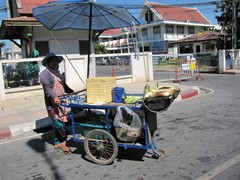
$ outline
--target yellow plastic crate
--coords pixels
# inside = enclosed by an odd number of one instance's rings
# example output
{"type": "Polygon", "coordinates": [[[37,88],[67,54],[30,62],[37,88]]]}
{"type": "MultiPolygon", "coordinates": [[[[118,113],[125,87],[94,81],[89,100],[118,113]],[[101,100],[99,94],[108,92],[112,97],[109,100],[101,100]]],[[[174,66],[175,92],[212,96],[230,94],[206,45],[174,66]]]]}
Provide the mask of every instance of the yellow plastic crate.
{"type": "Polygon", "coordinates": [[[99,102],[108,103],[112,101],[112,90],[116,85],[116,78],[114,77],[99,77],[95,78],[91,78],[87,79],[86,86],[87,84],[87,103],[92,104],[99,102]]]}

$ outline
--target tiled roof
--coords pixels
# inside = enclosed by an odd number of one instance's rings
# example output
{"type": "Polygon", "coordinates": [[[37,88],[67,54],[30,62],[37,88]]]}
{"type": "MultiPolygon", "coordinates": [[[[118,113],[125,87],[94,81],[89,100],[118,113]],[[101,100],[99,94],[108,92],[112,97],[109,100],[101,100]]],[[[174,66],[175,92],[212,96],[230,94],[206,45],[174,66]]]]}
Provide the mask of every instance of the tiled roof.
{"type": "Polygon", "coordinates": [[[34,17],[20,16],[22,17],[17,17],[13,18],[3,19],[5,21],[12,22],[10,21],[17,22],[31,22],[35,21],[33,22],[38,22],[34,17]]]}
{"type": "MultiPolygon", "coordinates": [[[[105,31],[100,35],[113,35],[122,33],[122,28],[118,28],[120,29],[110,29],[105,31]]],[[[126,30],[129,30],[130,28],[131,27],[126,27],[126,30]]]]}
{"type": "Polygon", "coordinates": [[[51,0],[20,0],[21,4],[21,8],[18,9],[18,13],[21,14],[32,14],[32,9],[37,6],[42,5],[48,2],[53,1],[51,0]]]}
{"type": "Polygon", "coordinates": [[[121,29],[110,29],[105,31],[101,34],[104,35],[110,35],[117,34],[121,32],[121,29]]]}
{"type": "Polygon", "coordinates": [[[207,31],[194,35],[191,36],[183,39],[181,39],[177,41],[173,42],[173,44],[184,43],[194,42],[201,41],[205,41],[216,40],[220,37],[223,37],[224,35],[223,33],[208,31],[207,31]]]}
{"type": "Polygon", "coordinates": [[[148,2],[149,6],[154,8],[157,13],[161,16],[163,20],[178,21],[182,21],[184,22],[189,21],[193,23],[199,23],[210,24],[209,22],[197,9],[193,8],[188,8],[184,7],[167,5],[155,3],[153,2],[148,2]]]}

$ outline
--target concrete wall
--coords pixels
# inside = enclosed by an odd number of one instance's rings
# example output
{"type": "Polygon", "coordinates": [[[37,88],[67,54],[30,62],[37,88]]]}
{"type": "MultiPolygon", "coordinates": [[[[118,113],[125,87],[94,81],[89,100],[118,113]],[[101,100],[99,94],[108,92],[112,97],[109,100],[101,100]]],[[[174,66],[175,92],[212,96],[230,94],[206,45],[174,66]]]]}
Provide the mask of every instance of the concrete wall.
{"type": "Polygon", "coordinates": [[[226,73],[232,71],[239,73],[240,69],[240,50],[238,49],[233,49],[235,50],[229,49],[231,50],[219,50],[219,73],[221,74],[226,73]]]}
{"type": "MultiPolygon", "coordinates": [[[[87,68],[87,56],[81,56],[78,54],[73,54],[71,55],[62,55],[64,58],[64,62],[60,64],[60,73],[65,72],[66,81],[69,86],[75,90],[73,91],[78,91],[86,88],[87,68]]],[[[147,51],[145,54],[140,54],[136,56],[132,53],[133,54],[127,53],[123,55],[128,55],[132,58],[130,59],[131,63],[132,75],[124,76],[120,76],[116,77],[117,80],[117,84],[122,84],[148,81],[153,81],[153,74],[152,53],[147,51]]],[[[46,68],[40,65],[43,57],[38,58],[17,59],[9,60],[0,60],[0,100],[2,101],[10,99],[21,97],[28,97],[37,95],[41,95],[43,94],[41,85],[25,87],[19,87],[15,88],[5,89],[3,71],[3,64],[10,63],[37,61],[40,66],[40,72],[46,68]]],[[[96,77],[96,68],[95,57],[100,57],[103,55],[92,55],[90,63],[90,77],[96,77]]],[[[105,56],[111,56],[110,54],[105,56]]]]}

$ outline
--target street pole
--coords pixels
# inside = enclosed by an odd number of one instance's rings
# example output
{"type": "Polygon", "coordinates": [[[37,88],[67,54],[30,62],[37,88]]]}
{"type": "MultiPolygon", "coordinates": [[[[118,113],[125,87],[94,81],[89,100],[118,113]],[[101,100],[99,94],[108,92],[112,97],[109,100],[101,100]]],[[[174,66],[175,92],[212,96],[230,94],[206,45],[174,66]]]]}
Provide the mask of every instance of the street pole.
{"type": "MultiPolygon", "coordinates": [[[[8,18],[11,18],[11,16],[9,4],[9,0],[6,0],[6,6],[8,18]]],[[[14,59],[14,44],[11,42],[10,41],[11,45],[11,59],[14,59]]]]}
{"type": "Polygon", "coordinates": [[[236,49],[236,35],[237,31],[236,30],[237,26],[237,22],[235,21],[237,21],[236,14],[236,0],[233,0],[233,5],[232,20],[232,49],[236,49]]]}

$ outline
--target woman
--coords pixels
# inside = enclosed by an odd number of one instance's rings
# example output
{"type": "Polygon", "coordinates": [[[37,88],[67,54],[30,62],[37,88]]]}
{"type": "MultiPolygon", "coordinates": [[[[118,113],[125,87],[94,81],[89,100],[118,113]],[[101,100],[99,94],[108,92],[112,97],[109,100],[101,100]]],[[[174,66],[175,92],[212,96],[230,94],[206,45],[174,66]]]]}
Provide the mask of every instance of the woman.
{"type": "Polygon", "coordinates": [[[58,97],[66,93],[70,93],[74,92],[72,89],[67,86],[63,77],[60,73],[58,69],[59,69],[59,64],[62,62],[63,58],[62,56],[57,56],[53,53],[48,53],[42,62],[42,65],[46,67],[46,69],[41,73],[40,77],[40,81],[43,87],[46,107],[49,117],[51,117],[53,125],[54,131],[54,148],[57,149],[59,148],[63,150],[64,154],[71,154],[71,152],[70,148],[66,146],[67,134],[67,129],[65,128],[65,124],[67,121],[66,109],[60,106],[59,106],[61,101],[58,97]]]}

